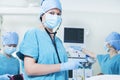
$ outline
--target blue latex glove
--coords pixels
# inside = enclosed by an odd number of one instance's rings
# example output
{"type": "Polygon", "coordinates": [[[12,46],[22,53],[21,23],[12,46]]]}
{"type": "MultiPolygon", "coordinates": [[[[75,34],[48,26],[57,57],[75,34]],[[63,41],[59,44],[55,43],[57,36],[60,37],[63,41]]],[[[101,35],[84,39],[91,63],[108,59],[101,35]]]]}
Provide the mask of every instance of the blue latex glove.
{"type": "Polygon", "coordinates": [[[88,62],[93,64],[94,63],[96,62],[94,59],[87,55],[86,54],[86,58],[88,62]]]}
{"type": "Polygon", "coordinates": [[[69,46],[75,50],[82,51],[82,48],[79,46],[69,46]]]}
{"type": "Polygon", "coordinates": [[[0,75],[0,80],[9,80],[11,79],[7,76],[11,76],[8,74],[4,74],[6,75],[0,75]]]}
{"type": "Polygon", "coordinates": [[[69,62],[61,63],[61,71],[69,70],[78,69],[79,67],[83,67],[83,66],[80,62],[80,60],[72,60],[74,59],[67,61],[69,62]]]}

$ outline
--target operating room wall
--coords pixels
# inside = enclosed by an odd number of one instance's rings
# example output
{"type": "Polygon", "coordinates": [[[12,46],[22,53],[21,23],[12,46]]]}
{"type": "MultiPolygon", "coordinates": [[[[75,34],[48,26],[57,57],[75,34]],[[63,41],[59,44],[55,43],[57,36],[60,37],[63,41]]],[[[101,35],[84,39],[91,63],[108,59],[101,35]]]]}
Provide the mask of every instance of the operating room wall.
{"type": "MultiPolygon", "coordinates": [[[[65,26],[71,26],[75,27],[73,26],[77,27],[75,26],[83,27],[88,29],[87,32],[89,33],[85,34],[85,45],[88,50],[92,51],[96,54],[103,54],[105,53],[104,48],[104,42],[107,35],[111,32],[115,31],[120,33],[120,13],[115,13],[107,12],[109,13],[105,12],[107,13],[101,12],[89,12],[73,11],[67,11],[63,12],[63,22],[62,26],[64,27],[65,26]]],[[[95,75],[99,73],[100,73],[100,68],[98,62],[94,64],[93,67],[93,74],[95,75]]],[[[62,32],[62,28],[61,26],[61,30],[62,32]]],[[[59,35],[62,33],[58,32],[60,33],[59,35]]]]}
{"type": "MultiPolygon", "coordinates": [[[[105,53],[103,46],[104,46],[104,42],[105,38],[110,32],[115,31],[120,32],[120,13],[110,13],[94,12],[89,12],[73,11],[69,11],[64,10],[63,13],[62,18],[63,16],[63,21],[59,31],[57,35],[62,39],[63,42],[63,29],[65,26],[69,26],[73,27],[75,26],[80,27],[84,27],[88,29],[88,34],[85,35],[85,42],[86,48],[92,51],[96,54],[103,53],[101,54],[105,53]]],[[[4,15],[3,18],[2,29],[2,33],[6,32],[7,31],[15,31],[19,33],[20,38],[19,43],[20,43],[23,38],[23,36],[26,30],[27,30],[34,27],[39,27],[40,22],[39,19],[39,15],[4,15]]],[[[95,63],[93,66],[93,74],[95,75],[99,73],[100,72],[100,68],[98,63],[95,63]]]]}
{"type": "Polygon", "coordinates": [[[39,16],[37,15],[6,15],[2,16],[3,18],[3,22],[1,26],[2,30],[1,33],[4,34],[4,32],[11,31],[15,31],[19,34],[20,38],[19,36],[19,43],[23,38],[23,36],[26,31],[27,30],[34,27],[38,27],[40,22],[39,20],[39,16]]]}

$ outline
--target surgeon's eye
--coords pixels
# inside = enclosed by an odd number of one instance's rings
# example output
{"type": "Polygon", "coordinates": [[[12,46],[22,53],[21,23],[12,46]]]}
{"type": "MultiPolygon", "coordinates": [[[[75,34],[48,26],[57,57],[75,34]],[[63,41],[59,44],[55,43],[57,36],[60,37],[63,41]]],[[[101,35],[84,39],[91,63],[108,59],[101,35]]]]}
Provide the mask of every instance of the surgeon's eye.
{"type": "Polygon", "coordinates": [[[61,16],[61,13],[57,13],[57,15],[61,16]]]}
{"type": "Polygon", "coordinates": [[[49,14],[54,15],[61,15],[61,13],[51,12],[49,12],[49,14]]]}
{"type": "Polygon", "coordinates": [[[18,45],[14,44],[10,44],[6,46],[12,47],[16,47],[18,45]]]}

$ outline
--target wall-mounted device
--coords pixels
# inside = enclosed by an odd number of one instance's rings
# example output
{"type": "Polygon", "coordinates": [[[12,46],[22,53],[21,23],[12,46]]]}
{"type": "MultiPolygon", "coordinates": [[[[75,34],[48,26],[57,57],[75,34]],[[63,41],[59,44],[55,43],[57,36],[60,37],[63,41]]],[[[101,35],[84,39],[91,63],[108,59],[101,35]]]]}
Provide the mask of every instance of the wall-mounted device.
{"type": "MultiPolygon", "coordinates": [[[[64,30],[64,41],[63,39],[65,47],[68,54],[68,58],[73,60],[74,59],[79,59],[80,60],[81,58],[82,63],[86,63],[86,59],[85,54],[84,54],[80,51],[75,49],[81,47],[83,44],[84,46],[85,40],[85,29],[83,28],[78,27],[74,27],[70,26],[72,27],[65,27],[64,30]],[[72,49],[71,47],[72,45],[72,49]]],[[[86,75],[87,76],[91,76],[92,74],[92,70],[90,69],[84,70],[86,69],[78,69],[76,70],[70,70],[69,73],[69,80],[85,80],[86,75]],[[90,74],[87,74],[88,73],[90,74]]]]}
{"type": "Polygon", "coordinates": [[[83,45],[85,41],[84,40],[85,35],[84,34],[84,28],[74,27],[65,27],[64,30],[64,43],[66,50],[70,56],[68,57],[78,57],[80,52],[78,50],[72,49],[71,50],[71,46],[79,47],[83,45]]]}

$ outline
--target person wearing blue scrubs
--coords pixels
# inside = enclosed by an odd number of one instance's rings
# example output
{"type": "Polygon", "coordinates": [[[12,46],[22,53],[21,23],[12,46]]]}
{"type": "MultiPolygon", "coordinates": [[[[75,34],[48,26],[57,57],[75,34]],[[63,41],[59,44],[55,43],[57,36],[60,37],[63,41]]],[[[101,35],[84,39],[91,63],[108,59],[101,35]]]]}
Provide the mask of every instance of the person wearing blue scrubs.
{"type": "Polygon", "coordinates": [[[0,76],[3,75],[9,74],[10,75],[16,75],[20,73],[20,67],[19,60],[13,56],[12,55],[16,50],[16,49],[18,42],[18,34],[15,32],[6,32],[6,33],[2,35],[2,44],[3,48],[0,54],[0,76]]]}
{"type": "Polygon", "coordinates": [[[23,75],[25,80],[68,80],[68,70],[77,69],[83,65],[80,64],[80,60],[68,60],[66,51],[63,45],[61,40],[56,35],[57,31],[59,28],[61,24],[62,20],[61,15],[62,15],[62,11],[61,4],[59,0],[42,0],[41,3],[40,16],[41,24],[38,28],[34,28],[29,30],[25,33],[24,37],[19,47],[19,52],[17,53],[18,57],[22,60],[22,67],[23,75]],[[55,31],[53,30],[54,28],[55,30],[55,31]]]}
{"type": "Polygon", "coordinates": [[[99,65],[100,65],[102,74],[114,74],[119,75],[120,73],[120,53],[119,55],[120,47],[120,34],[116,32],[111,32],[106,38],[105,42],[106,42],[105,46],[104,47],[107,53],[108,54],[103,55],[105,54],[97,54],[97,55],[92,52],[89,51],[84,48],[80,48],[83,53],[87,54],[93,58],[97,58],[99,65]]]}

